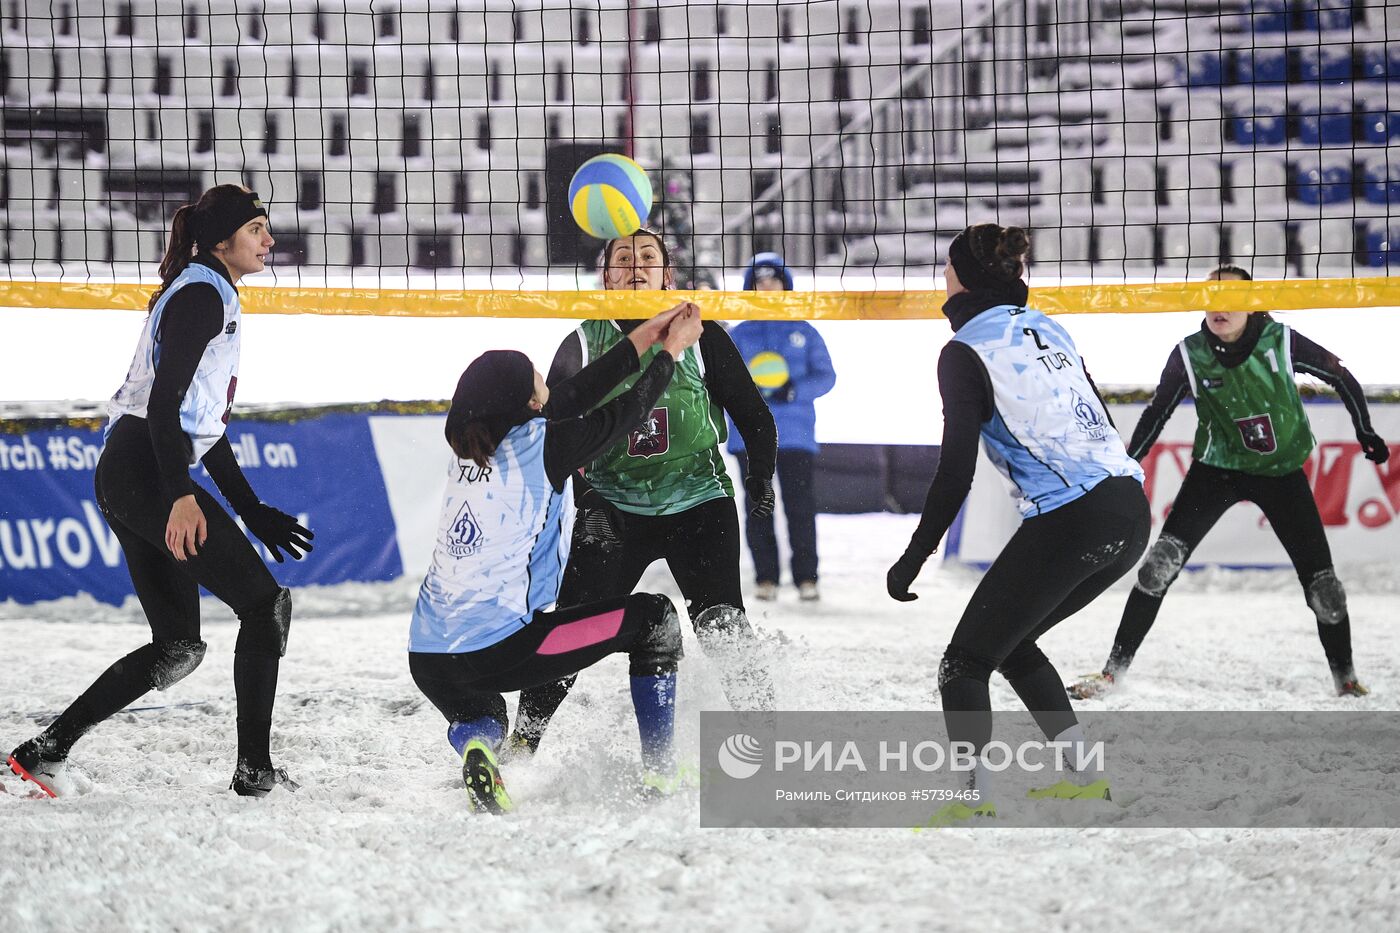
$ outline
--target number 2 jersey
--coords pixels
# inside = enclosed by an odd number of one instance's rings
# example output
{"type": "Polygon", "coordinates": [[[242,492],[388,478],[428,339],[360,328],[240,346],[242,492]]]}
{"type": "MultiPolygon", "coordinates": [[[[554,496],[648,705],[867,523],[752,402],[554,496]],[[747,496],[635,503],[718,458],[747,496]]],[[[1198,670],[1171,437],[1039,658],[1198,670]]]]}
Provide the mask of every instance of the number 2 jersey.
{"type": "Polygon", "coordinates": [[[953,339],[975,351],[986,372],[992,395],[992,412],[981,428],[982,442],[990,460],[1011,483],[1023,518],[1042,514],[1080,498],[1104,479],[1114,476],[1142,477],[1141,467],[1129,457],[1088,376],[1071,336],[1057,323],[1037,309],[1000,304],[984,310],[958,329],[953,339]]]}

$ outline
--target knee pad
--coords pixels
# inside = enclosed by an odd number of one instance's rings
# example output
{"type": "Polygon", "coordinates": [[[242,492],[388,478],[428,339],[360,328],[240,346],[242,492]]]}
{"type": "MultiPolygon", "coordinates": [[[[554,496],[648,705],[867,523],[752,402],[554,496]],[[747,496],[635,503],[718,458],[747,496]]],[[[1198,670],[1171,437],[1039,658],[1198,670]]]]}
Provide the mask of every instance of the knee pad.
{"type": "Polygon", "coordinates": [[[628,610],[644,613],[645,627],[638,642],[630,653],[631,673],[635,676],[648,676],[660,673],[670,673],[675,671],[683,655],[681,630],[677,613],[668,597],[652,594],[639,594],[630,598],[628,610]]]}
{"type": "Polygon", "coordinates": [[[235,648],[236,653],[255,654],[280,658],[285,655],[291,619],[291,598],[288,588],[281,588],[273,598],[238,614],[240,629],[235,648]]]}
{"type": "Polygon", "coordinates": [[[1318,622],[1324,625],[1336,625],[1347,617],[1346,595],[1343,587],[1333,569],[1317,572],[1305,588],[1307,603],[1314,613],[1318,622]]]}
{"type": "Polygon", "coordinates": [[[1050,662],[1034,642],[1021,642],[1013,650],[1002,662],[998,668],[999,672],[1009,681],[1014,681],[1029,674],[1050,662]]]}
{"type": "Polygon", "coordinates": [[[155,656],[151,667],[149,685],[152,689],[163,690],[179,682],[195,670],[203,660],[207,647],[205,642],[197,640],[175,640],[171,641],[154,642],[155,656]]]}
{"type": "Polygon", "coordinates": [[[949,682],[958,678],[965,677],[984,682],[988,682],[996,665],[991,661],[955,645],[949,645],[939,665],[938,684],[940,691],[949,682]]]}
{"type": "Polygon", "coordinates": [[[727,643],[736,643],[752,640],[753,632],[744,611],[734,606],[720,604],[704,610],[694,617],[693,624],[698,639],[708,651],[710,645],[721,645],[727,643]]]}
{"type": "Polygon", "coordinates": [[[1189,556],[1190,550],[1182,540],[1163,533],[1151,547],[1143,564],[1139,570],[1137,588],[1149,596],[1162,597],[1179,574],[1189,556]]]}

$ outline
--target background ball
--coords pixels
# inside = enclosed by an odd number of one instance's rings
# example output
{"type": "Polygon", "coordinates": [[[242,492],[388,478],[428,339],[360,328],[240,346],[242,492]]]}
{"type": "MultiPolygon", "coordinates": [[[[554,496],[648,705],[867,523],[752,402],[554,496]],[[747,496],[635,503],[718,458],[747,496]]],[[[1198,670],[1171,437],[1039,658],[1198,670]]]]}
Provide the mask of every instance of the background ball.
{"type": "Polygon", "coordinates": [[[749,362],[748,367],[755,384],[762,389],[778,389],[789,381],[789,370],[783,355],[772,351],[764,351],[755,355],[749,362]]]}
{"type": "Polygon", "coordinates": [[[603,154],[590,159],[581,165],[571,180],[568,195],[572,214],[579,227],[590,236],[606,240],[632,235],[643,226],[650,214],[653,202],[653,189],[646,171],[632,159],[616,154],[603,154]]]}

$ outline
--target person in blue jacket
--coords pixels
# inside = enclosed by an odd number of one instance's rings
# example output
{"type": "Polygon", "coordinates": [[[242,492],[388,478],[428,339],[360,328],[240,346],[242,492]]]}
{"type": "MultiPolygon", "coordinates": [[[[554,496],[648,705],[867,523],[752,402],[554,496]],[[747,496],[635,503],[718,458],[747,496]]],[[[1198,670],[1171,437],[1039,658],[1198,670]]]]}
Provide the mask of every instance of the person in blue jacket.
{"type": "MultiPolygon", "coordinates": [[[[815,400],[833,389],[836,376],[825,344],[817,330],[807,321],[749,321],[738,324],[729,332],[773,413],[778,432],[777,478],[780,484],[789,533],[792,578],[803,601],[819,599],[813,474],[818,445],[815,438],[815,400]]],[[[756,598],[767,601],[776,599],[780,574],[778,551],[772,514],[757,516],[748,512],[746,532],[756,571],[756,598]]],[[[744,290],[793,290],[793,276],[777,253],[759,253],[744,274],[744,290]]],[[[730,428],[728,450],[737,458],[742,474],[747,477],[747,457],[742,434],[730,428]]]]}

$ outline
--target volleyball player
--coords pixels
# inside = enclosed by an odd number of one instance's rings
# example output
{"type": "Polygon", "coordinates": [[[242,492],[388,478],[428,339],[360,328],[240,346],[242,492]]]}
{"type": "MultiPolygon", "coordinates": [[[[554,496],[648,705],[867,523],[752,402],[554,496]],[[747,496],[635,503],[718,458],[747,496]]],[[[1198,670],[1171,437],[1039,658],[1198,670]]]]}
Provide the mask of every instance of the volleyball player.
{"type": "Polygon", "coordinates": [[[235,185],[219,185],[175,212],[166,253],[160,265],[161,286],[155,291],[126,381],[109,403],[104,448],[95,472],[96,500],[123,551],[134,588],[152,631],[152,641],[117,661],[38,736],[16,747],[7,760],[12,770],[53,797],[73,744],[86,732],[150,690],[164,690],[190,674],[203,660],[207,646],[200,636],[199,591],[200,585],[233,609],[240,623],[233,673],[237,705],[237,759],[231,787],[239,795],[264,796],[278,785],[293,790],[298,786],[270,761],[270,732],[280,660],[286,651],[292,602],[230,515],[190,477],[190,469],[201,462],[245,525],[281,563],[283,551],[300,560],[313,535],[289,515],[259,501],[239,467],[225,432],[236,386],[241,342],[240,279],[261,270],[274,243],[263,203],[254,192],[235,185]]]}
{"type": "MultiPolygon", "coordinates": [[[[771,709],[774,701],[770,675],[758,655],[756,639],[746,615],[740,585],[740,538],[733,486],[719,450],[726,437],[726,412],[745,438],[749,459],[745,484],[752,514],[771,514],[775,500],[772,483],[777,449],[775,423],[734,343],[717,323],[707,321],[697,345],[677,359],[675,376],[639,428],[594,458],[582,471],[588,489],[579,496],[573,548],[560,597],[566,604],[585,603],[630,593],[653,561],[665,560],[682,593],[700,645],[718,668],[729,703],[740,709],[771,709]]],[[[600,259],[601,279],[605,289],[644,291],[675,288],[667,248],[660,233],[645,229],[633,235],[608,241],[600,259]]],[[[639,320],[591,320],[565,339],[553,360],[548,383],[556,385],[625,340],[639,320]]],[[[569,679],[523,692],[511,750],[535,751],[543,731],[574,682],[569,679]]]]}
{"type": "MultiPolygon", "coordinates": [[[[971,488],[980,436],[994,465],[1012,482],[1024,522],[982,578],[955,628],[937,676],[950,740],[982,750],[992,737],[989,675],[999,670],[1048,736],[1079,746],[1084,739],[1055,669],[1036,643],[1047,630],[1083,608],[1134,565],[1147,545],[1150,513],[1138,464],[1128,457],[1069,334],[1047,315],[1027,305],[1029,291],[1021,276],[1030,242],[1024,230],[982,223],[965,229],[950,244],[946,271],[948,299],[942,309],[956,332],[939,357],[938,375],[945,422],[940,461],[918,526],[903,556],[887,571],[888,592],[899,601],[916,599],[908,588],[938,545],[971,488]]],[[[986,768],[979,764],[972,776],[973,804],[951,803],[935,818],[940,823],[996,813],[986,768]]],[[[1106,798],[1108,782],[1087,777],[1041,790],[1044,796],[1106,798]]]]}
{"type": "MultiPolygon", "coordinates": [[[[1198,331],[1185,338],[1169,357],[1152,400],[1137,424],[1128,449],[1134,460],[1144,458],[1178,404],[1190,393],[1198,422],[1191,464],[1156,542],[1152,545],[1128,600],[1103,673],[1088,675],[1067,688],[1075,699],[1102,696],[1126,672],[1157,616],[1166,593],[1197,546],[1226,511],[1241,500],[1258,504],[1291,559],[1316,623],[1338,696],[1363,696],[1370,693],[1355,675],[1346,595],[1334,567],[1319,512],[1303,468],[1315,443],[1294,377],[1300,372],[1315,376],[1335,389],[1347,408],[1364,456],[1378,464],[1387,462],[1390,449],[1372,427],[1362,389],[1337,356],[1263,313],[1209,312],[1198,331]]],[[[1210,274],[1211,280],[1249,280],[1247,271],[1228,264],[1210,274]]]]}
{"type": "Polygon", "coordinates": [[[682,651],[676,610],[664,596],[623,595],[579,605],[561,598],[560,585],[569,550],[573,473],[642,423],[672,379],[675,363],[700,336],[702,327],[697,308],[685,302],[637,327],[600,357],[551,389],[523,353],[493,350],[476,359],[459,378],[444,432],[453,452],[434,555],[413,613],[408,660],[415,683],[449,721],[448,738],[463,760],[463,777],[476,810],[497,813],[513,809],[500,774],[496,753],[506,733],[506,705],[501,693],[555,681],[620,650],[629,653],[632,696],[641,738],[645,786],[664,792],[673,780],[672,742],[676,669],[682,651]],[[632,385],[620,394],[614,390],[624,379],[632,385]]]}

